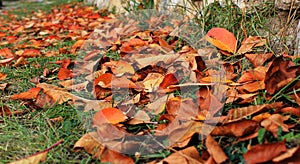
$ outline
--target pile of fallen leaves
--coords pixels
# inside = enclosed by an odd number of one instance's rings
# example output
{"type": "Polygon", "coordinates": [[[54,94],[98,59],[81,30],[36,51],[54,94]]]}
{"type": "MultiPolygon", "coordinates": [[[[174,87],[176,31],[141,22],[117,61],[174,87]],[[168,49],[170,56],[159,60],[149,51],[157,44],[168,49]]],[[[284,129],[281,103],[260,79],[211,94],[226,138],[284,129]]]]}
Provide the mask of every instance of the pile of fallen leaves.
{"type": "MultiPolygon", "coordinates": [[[[0,32],[1,45],[14,44],[13,49],[6,48],[0,49],[0,64],[16,66],[27,64],[26,58],[48,56],[71,53],[78,56],[78,60],[67,59],[55,62],[60,65],[59,70],[45,70],[43,75],[46,79],[49,72],[57,72],[60,86],[44,83],[39,78],[32,80],[37,86],[23,93],[13,95],[9,98],[24,101],[33,108],[45,108],[56,104],[69,103],[75,106],[90,132],[83,136],[74,146],[75,151],[83,149],[103,162],[122,163],[147,162],[154,163],[222,163],[232,161],[243,161],[247,163],[275,162],[299,162],[298,156],[300,152],[299,144],[294,141],[298,138],[282,137],[286,134],[293,135],[298,132],[300,112],[299,85],[300,66],[296,64],[297,58],[286,54],[275,54],[266,51],[267,39],[257,36],[245,36],[243,43],[238,43],[232,33],[222,28],[212,28],[204,37],[199,29],[191,28],[189,20],[170,14],[156,14],[152,12],[144,11],[121,17],[101,17],[99,13],[91,8],[74,5],[68,5],[54,10],[49,15],[38,11],[29,17],[18,22],[12,21],[0,25],[0,31],[10,31],[6,33],[0,32]],[[235,159],[234,152],[225,151],[226,147],[230,147],[239,143],[247,144],[242,159],[235,159]],[[45,47],[56,44],[65,39],[75,40],[75,44],[71,48],[63,47],[56,51],[45,51],[45,47]],[[147,154],[164,153],[169,156],[162,158],[147,158],[147,154]],[[272,136],[272,140],[262,136],[268,133],[272,136]],[[21,41],[25,38],[31,40],[25,44],[21,41]],[[217,48],[209,46],[208,41],[217,48]]],[[[11,111],[2,106],[2,115],[11,115],[11,111]]],[[[39,153],[29,158],[39,161],[39,153]]],[[[14,15],[4,13],[14,21],[14,15]]]]}

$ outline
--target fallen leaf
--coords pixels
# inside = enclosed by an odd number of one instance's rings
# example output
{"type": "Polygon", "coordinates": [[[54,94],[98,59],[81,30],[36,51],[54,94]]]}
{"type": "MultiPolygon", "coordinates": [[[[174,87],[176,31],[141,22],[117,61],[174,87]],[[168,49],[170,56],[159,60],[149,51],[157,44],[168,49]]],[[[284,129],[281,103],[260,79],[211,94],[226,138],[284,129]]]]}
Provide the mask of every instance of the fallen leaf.
{"type": "Polygon", "coordinates": [[[251,62],[254,67],[263,66],[263,65],[265,62],[273,57],[273,54],[271,53],[267,53],[265,54],[245,54],[245,57],[251,62]]]}
{"type": "Polygon", "coordinates": [[[159,86],[159,88],[166,89],[167,89],[168,86],[172,85],[176,85],[179,81],[175,76],[175,75],[170,73],[170,74],[165,75],[163,80],[162,81],[159,86]]]}
{"type": "Polygon", "coordinates": [[[41,83],[37,84],[37,87],[42,88],[44,93],[50,96],[54,102],[54,103],[61,104],[70,100],[73,101],[74,101],[79,98],[77,97],[71,93],[64,89],[51,84],[41,83]]]}
{"type": "Polygon", "coordinates": [[[0,72],[0,80],[4,80],[7,76],[7,74],[3,73],[0,72]]]}
{"type": "MultiPolygon", "coordinates": [[[[207,33],[205,37],[206,40],[218,48],[224,51],[226,51],[230,53],[235,53],[236,51],[237,41],[235,37],[232,33],[227,30],[223,28],[211,28],[207,33]]],[[[227,56],[229,56],[228,54],[227,56]]]]}
{"type": "Polygon", "coordinates": [[[64,80],[68,78],[71,78],[72,76],[72,71],[66,68],[60,68],[60,69],[57,76],[59,80],[64,80]]]}
{"type": "Polygon", "coordinates": [[[300,161],[299,154],[300,156],[300,150],[299,146],[297,147],[286,150],[288,151],[282,154],[277,157],[276,157],[272,160],[273,162],[282,163],[299,163],[300,161]]]}
{"type": "Polygon", "coordinates": [[[164,62],[165,64],[169,64],[174,61],[178,59],[179,58],[179,54],[169,54],[165,55],[158,55],[150,57],[145,57],[137,59],[135,59],[136,61],[142,68],[149,65],[155,65],[159,62],[164,62]]]}
{"type": "Polygon", "coordinates": [[[298,76],[297,70],[299,73],[299,66],[294,66],[294,63],[291,61],[285,61],[283,57],[279,57],[275,59],[274,59],[272,63],[267,71],[265,79],[265,86],[268,93],[272,95],[277,91],[288,84],[290,82],[295,78],[298,76]]]}
{"type": "Polygon", "coordinates": [[[284,120],[285,121],[289,119],[289,116],[283,116],[279,114],[274,114],[272,115],[266,119],[261,122],[261,125],[267,130],[271,132],[272,132],[273,135],[276,139],[278,135],[277,134],[278,128],[281,127],[283,132],[289,132],[289,128],[288,125],[284,124],[284,120]]]}
{"type": "Polygon", "coordinates": [[[143,110],[139,110],[128,123],[129,124],[134,125],[146,123],[150,123],[152,121],[150,121],[151,119],[149,115],[144,111],[143,110]]]}
{"type": "Polygon", "coordinates": [[[229,161],[229,159],[222,149],[219,145],[214,139],[211,135],[208,135],[206,139],[205,144],[209,153],[217,163],[224,163],[229,161]]]}
{"type": "Polygon", "coordinates": [[[300,116],[300,109],[298,106],[297,108],[293,107],[286,107],[279,110],[281,111],[279,112],[291,114],[296,116],[300,116]]]}
{"type": "Polygon", "coordinates": [[[275,102],[271,104],[266,104],[253,106],[243,107],[241,108],[231,109],[228,111],[227,118],[226,122],[232,122],[240,120],[248,116],[253,115],[260,112],[266,111],[270,109],[278,109],[282,107],[282,102],[275,102]]]}
{"type": "MultiPolygon", "coordinates": [[[[119,60],[121,61],[113,61],[109,62],[111,63],[113,67],[112,68],[112,72],[116,75],[123,75],[125,73],[134,74],[135,72],[135,71],[132,65],[125,61],[119,60]]],[[[107,63],[104,64],[107,65],[107,63]]]]}
{"type": "Polygon", "coordinates": [[[241,137],[254,132],[257,130],[259,124],[255,121],[249,120],[241,120],[236,122],[235,122],[220,126],[216,126],[211,133],[212,136],[230,136],[241,137]]]}
{"type": "Polygon", "coordinates": [[[39,50],[35,49],[28,49],[24,50],[21,56],[25,58],[34,57],[40,56],[41,54],[41,52],[39,50]]]}
{"type": "Polygon", "coordinates": [[[95,113],[95,115],[93,117],[93,125],[101,126],[101,124],[107,123],[116,124],[120,122],[122,122],[126,120],[127,118],[127,116],[120,110],[116,108],[105,108],[95,113]]]}
{"type": "Polygon", "coordinates": [[[267,42],[266,38],[261,37],[257,36],[249,36],[248,38],[244,39],[244,40],[241,44],[241,46],[237,52],[237,53],[242,54],[243,54],[252,50],[252,48],[265,45],[267,42]]]}
{"type": "Polygon", "coordinates": [[[13,95],[9,98],[12,99],[16,99],[25,100],[29,100],[36,99],[36,98],[41,90],[41,88],[39,87],[34,87],[36,88],[32,88],[25,92],[18,94],[13,95]]]}
{"type": "Polygon", "coordinates": [[[0,56],[4,57],[5,58],[10,58],[15,56],[11,53],[11,50],[7,48],[4,48],[0,50],[0,56]]]}
{"type": "Polygon", "coordinates": [[[45,161],[48,153],[50,150],[56,147],[64,141],[62,140],[58,141],[58,142],[54,144],[50,147],[42,151],[25,158],[19,160],[14,162],[9,163],[11,164],[39,164],[41,162],[45,161]]]}
{"type": "Polygon", "coordinates": [[[73,148],[76,152],[77,151],[83,148],[87,153],[91,154],[96,158],[100,158],[105,147],[99,143],[96,139],[98,136],[97,132],[89,132],[82,136],[75,144],[73,148]]]}
{"type": "Polygon", "coordinates": [[[273,143],[261,144],[253,146],[243,155],[245,162],[250,164],[267,162],[271,160],[276,157],[282,153],[286,152],[287,150],[285,145],[285,141],[283,141],[281,142],[273,143]]]}
{"type": "Polygon", "coordinates": [[[186,164],[195,164],[204,163],[204,162],[203,158],[202,160],[197,150],[194,146],[191,146],[189,147],[179,151],[177,151],[161,161],[160,163],[164,163],[171,164],[175,163],[186,164]]]}

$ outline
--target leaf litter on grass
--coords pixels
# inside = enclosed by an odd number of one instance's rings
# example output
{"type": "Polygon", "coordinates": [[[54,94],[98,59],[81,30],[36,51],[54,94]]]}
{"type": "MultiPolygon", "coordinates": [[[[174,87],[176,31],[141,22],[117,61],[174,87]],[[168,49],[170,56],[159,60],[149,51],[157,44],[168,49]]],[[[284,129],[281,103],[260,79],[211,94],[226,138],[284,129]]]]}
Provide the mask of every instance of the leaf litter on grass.
{"type": "MultiPolygon", "coordinates": [[[[158,12],[151,10],[143,10],[124,16],[103,17],[88,7],[83,8],[67,5],[66,9],[53,9],[52,14],[57,15],[56,20],[49,16],[45,23],[33,21],[43,19],[24,20],[23,24],[17,23],[1,27],[1,29],[14,29],[5,35],[2,45],[8,45],[8,36],[15,36],[14,49],[0,49],[3,64],[19,66],[27,63],[27,58],[53,55],[63,53],[75,53],[78,59],[57,61],[61,68],[55,71],[62,87],[37,81],[35,88],[23,93],[12,95],[10,99],[17,99],[32,102],[33,107],[45,108],[55,104],[70,103],[75,106],[88,131],[74,146],[74,150],[84,149],[103,162],[124,163],[145,162],[160,163],[173,163],[176,159],[185,163],[226,162],[234,159],[225,150],[225,146],[233,146],[238,142],[248,143],[248,151],[244,151],[243,159],[245,163],[292,161],[296,162],[297,151],[291,151],[296,145],[280,139],[282,134],[294,130],[297,134],[299,101],[299,66],[294,64],[291,57],[285,54],[279,58],[271,53],[257,53],[254,48],[265,48],[267,39],[257,36],[245,38],[240,47],[232,33],[223,28],[214,28],[205,35],[201,31],[198,26],[188,19],[171,12],[158,12]],[[49,44],[55,44],[61,39],[71,39],[75,41],[72,47],[63,47],[53,52],[44,51],[49,44]],[[273,139],[263,138],[262,144],[256,143],[259,129],[265,129],[273,139]],[[248,59],[251,65],[245,72],[243,64],[248,59]],[[222,139],[217,136],[228,136],[234,139],[222,139]],[[59,13],[70,14],[70,18],[62,16],[59,13]],[[154,154],[163,154],[159,157],[149,158],[154,154]],[[166,150],[170,156],[164,158],[166,150]],[[46,41],[44,35],[51,36],[46,41]],[[207,43],[212,43],[219,51],[207,43]],[[71,22],[74,24],[66,24],[62,22],[71,22]],[[29,36],[39,36],[33,39],[29,36]],[[69,33],[60,33],[65,30],[69,33]],[[55,42],[46,42],[53,39],[55,42]],[[284,156],[288,152],[292,153],[284,156]]],[[[40,13],[36,13],[37,18],[45,17],[40,13]]],[[[7,114],[7,108],[3,107],[2,111],[7,114]]],[[[14,17],[7,12],[7,16],[14,17]]]]}

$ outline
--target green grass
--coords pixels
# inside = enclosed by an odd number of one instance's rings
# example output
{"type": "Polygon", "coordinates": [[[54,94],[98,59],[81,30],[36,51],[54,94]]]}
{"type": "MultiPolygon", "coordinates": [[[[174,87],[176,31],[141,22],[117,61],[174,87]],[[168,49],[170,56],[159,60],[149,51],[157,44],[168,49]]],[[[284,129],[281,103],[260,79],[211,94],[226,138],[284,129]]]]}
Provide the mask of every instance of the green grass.
{"type": "Polygon", "coordinates": [[[37,10],[43,11],[48,13],[51,11],[52,7],[73,2],[80,2],[83,0],[49,0],[41,2],[27,1],[28,0],[21,1],[7,0],[2,1],[7,8],[12,8],[13,10],[9,11],[13,14],[15,14],[17,15],[19,19],[21,19],[25,16],[35,11],[39,11],[37,10]]]}
{"type": "MultiPolygon", "coordinates": [[[[0,81],[3,83],[8,83],[8,87],[4,91],[0,91],[0,106],[7,106],[12,111],[23,111],[27,114],[0,117],[0,163],[7,163],[26,157],[43,150],[52,145],[61,139],[65,141],[60,145],[52,150],[48,153],[46,163],[87,163],[96,162],[91,156],[83,151],[79,152],[73,152],[73,146],[75,143],[82,135],[86,133],[86,130],[83,126],[81,118],[79,117],[75,108],[68,104],[56,105],[48,108],[40,109],[33,108],[29,105],[21,104],[21,101],[8,99],[11,95],[23,92],[35,86],[30,80],[34,78],[41,77],[45,68],[52,71],[60,66],[52,63],[58,60],[73,58],[73,59],[77,56],[63,54],[55,57],[49,57],[27,58],[28,64],[20,67],[6,66],[0,66],[0,72],[7,74],[6,79],[0,81]],[[58,117],[64,118],[62,122],[51,122],[50,119],[58,117]]],[[[18,15],[20,19],[38,8],[44,11],[50,11],[51,7],[61,4],[69,3],[72,1],[66,0],[60,0],[56,1],[51,1],[51,4],[23,2],[15,2],[20,3],[18,8],[11,12],[18,15]]],[[[42,51],[56,50],[59,48],[66,46],[70,48],[74,43],[74,41],[65,40],[60,42],[55,46],[48,47],[42,51]]],[[[59,80],[56,79],[57,71],[45,78],[47,83],[56,84],[59,80]]],[[[0,48],[8,47],[12,47],[15,45],[8,45],[2,46],[0,48]]],[[[5,0],[3,4],[7,4],[5,0]]],[[[7,7],[11,7],[8,3],[7,7]]]]}
{"type": "MultiPolygon", "coordinates": [[[[83,126],[75,108],[68,104],[56,105],[52,107],[43,109],[33,109],[28,105],[20,105],[21,101],[9,100],[9,96],[18,93],[25,91],[35,86],[34,84],[30,82],[30,79],[41,76],[43,73],[44,68],[51,70],[59,67],[59,65],[51,64],[52,62],[66,58],[73,57],[69,55],[60,55],[60,56],[48,58],[34,58],[28,59],[29,63],[25,66],[19,67],[0,67],[0,72],[8,74],[7,78],[0,83],[9,83],[9,87],[4,91],[0,91],[0,106],[8,106],[10,110],[22,110],[27,112],[27,114],[20,116],[0,117],[0,120],[4,123],[0,123],[0,163],[7,163],[30,155],[43,150],[55,143],[60,139],[64,139],[64,142],[56,148],[50,151],[47,158],[47,163],[67,163],[91,162],[91,157],[83,151],[78,153],[73,152],[72,148],[75,143],[86,131],[83,126]],[[53,123],[48,119],[59,117],[63,117],[63,122],[53,123]],[[41,67],[37,68],[34,65],[41,64],[41,67]]],[[[59,80],[54,79],[46,83],[55,83],[59,80]]],[[[57,72],[52,76],[56,76],[57,72]]]]}

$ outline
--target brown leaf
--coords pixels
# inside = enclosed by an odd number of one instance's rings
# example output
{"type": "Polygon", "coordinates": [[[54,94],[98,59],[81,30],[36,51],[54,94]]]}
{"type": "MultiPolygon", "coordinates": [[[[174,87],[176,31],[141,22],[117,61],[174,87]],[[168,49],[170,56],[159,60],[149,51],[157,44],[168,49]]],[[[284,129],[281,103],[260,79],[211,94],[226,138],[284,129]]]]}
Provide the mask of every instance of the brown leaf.
{"type": "Polygon", "coordinates": [[[8,85],[8,83],[4,83],[0,84],[0,90],[4,91],[8,85]]]}
{"type": "Polygon", "coordinates": [[[179,54],[167,54],[165,55],[158,55],[154,56],[146,57],[135,59],[138,64],[139,64],[141,68],[145,67],[149,65],[155,65],[159,62],[163,62],[167,64],[169,64],[179,58],[179,54]]]}
{"type": "Polygon", "coordinates": [[[287,151],[285,144],[285,140],[281,142],[274,143],[262,144],[256,145],[252,147],[243,155],[245,162],[251,164],[258,163],[267,162],[271,160],[276,157],[282,153],[287,151]]]}
{"type": "Polygon", "coordinates": [[[45,161],[47,156],[47,153],[52,149],[56,147],[64,141],[62,140],[59,141],[48,148],[42,151],[25,158],[19,160],[14,162],[9,163],[11,164],[39,164],[41,162],[45,161]]]}
{"type": "Polygon", "coordinates": [[[268,70],[266,74],[265,83],[266,89],[268,93],[272,95],[273,94],[280,89],[290,82],[296,77],[297,77],[299,73],[297,73],[297,71],[299,72],[299,66],[294,66],[293,62],[291,61],[285,61],[283,57],[279,57],[275,59],[274,59],[268,70]]]}
{"type": "Polygon", "coordinates": [[[150,117],[145,111],[141,110],[140,110],[134,115],[133,119],[131,119],[128,123],[128,124],[133,125],[141,124],[146,123],[150,123],[151,118],[150,117]]]}
{"type": "Polygon", "coordinates": [[[245,57],[251,62],[254,67],[263,66],[263,65],[265,62],[273,57],[273,54],[271,53],[267,53],[265,54],[245,54],[245,57]]]}
{"type": "Polygon", "coordinates": [[[300,150],[299,145],[298,147],[292,148],[287,150],[287,152],[280,155],[272,160],[273,162],[284,163],[300,163],[300,157],[299,159],[300,154],[300,150]]]}
{"type": "Polygon", "coordinates": [[[259,124],[257,122],[250,120],[242,120],[235,122],[220,126],[216,126],[211,133],[212,136],[230,136],[241,137],[248,134],[255,132],[257,129],[259,124]]]}
{"type": "Polygon", "coordinates": [[[286,107],[281,109],[280,108],[280,112],[285,113],[292,114],[300,117],[300,107],[294,108],[296,107],[286,107]]]}
{"type": "MultiPolygon", "coordinates": [[[[208,135],[212,131],[214,127],[207,124],[205,124],[201,122],[191,121],[189,121],[185,123],[180,125],[176,125],[169,135],[169,141],[173,148],[174,147],[182,147],[186,146],[194,134],[208,135]]],[[[173,125],[175,121],[179,121],[175,119],[172,123],[173,125]]]]}
{"type": "Polygon", "coordinates": [[[227,161],[227,163],[229,159],[222,149],[214,139],[211,135],[208,135],[206,139],[206,140],[205,144],[209,153],[217,163],[223,163],[227,161]]]}
{"type": "Polygon", "coordinates": [[[38,86],[36,87],[42,88],[44,93],[48,95],[53,99],[54,103],[61,104],[70,100],[73,101],[79,98],[77,97],[71,93],[64,89],[51,84],[41,83],[40,83],[36,85],[38,86]]]}
{"type": "Polygon", "coordinates": [[[283,116],[279,114],[274,114],[272,115],[266,119],[261,122],[261,125],[267,129],[265,130],[271,131],[275,138],[277,138],[277,132],[279,127],[283,128],[282,129],[282,131],[287,132],[289,131],[289,129],[288,125],[284,124],[284,120],[285,121],[289,119],[289,116],[283,116]]]}
{"type": "Polygon", "coordinates": [[[189,147],[179,151],[177,151],[161,161],[161,162],[171,164],[175,163],[186,164],[195,164],[204,163],[204,160],[200,157],[198,152],[196,148],[193,146],[191,146],[189,147]]]}
{"type": "MultiPolygon", "coordinates": [[[[135,71],[132,65],[129,63],[125,61],[119,60],[121,61],[110,61],[112,72],[116,75],[123,75],[125,73],[134,74],[135,72],[135,71]]],[[[105,65],[109,64],[107,63],[103,64],[105,65]]]]}
{"type": "Polygon", "coordinates": [[[82,47],[83,46],[85,41],[83,40],[78,40],[78,42],[77,40],[71,48],[70,52],[71,54],[75,54],[75,53],[77,49],[82,47]]]}
{"type": "MultiPolygon", "coordinates": [[[[232,33],[227,30],[223,28],[212,28],[212,29],[208,31],[205,37],[206,40],[218,48],[224,51],[226,51],[230,53],[235,53],[236,51],[236,49],[237,41],[235,37],[232,33]]],[[[228,54],[227,56],[229,56],[228,54]]]]}
{"type": "Polygon", "coordinates": [[[256,67],[254,70],[250,70],[243,72],[242,76],[241,76],[237,82],[240,83],[250,82],[257,81],[263,81],[265,78],[266,71],[267,71],[265,67],[261,66],[258,66],[260,67],[256,67]]]}
{"type": "Polygon", "coordinates": [[[241,120],[241,119],[254,114],[269,110],[270,109],[278,109],[282,107],[282,102],[276,102],[271,104],[267,104],[252,106],[244,107],[240,108],[230,109],[227,115],[227,121],[225,122],[232,122],[236,121],[241,120]]]}
{"type": "Polygon", "coordinates": [[[258,36],[250,36],[244,40],[241,44],[241,46],[237,52],[237,53],[242,54],[243,54],[252,50],[252,48],[265,45],[267,41],[266,39],[258,36]]]}
{"type": "Polygon", "coordinates": [[[91,154],[96,158],[100,158],[105,147],[99,143],[96,139],[98,136],[97,132],[89,132],[81,137],[75,144],[73,148],[76,151],[83,148],[87,153],[91,154]]]}
{"type": "Polygon", "coordinates": [[[244,93],[244,92],[249,93],[257,92],[257,91],[265,89],[265,83],[262,81],[253,81],[255,82],[248,83],[238,87],[237,89],[241,92],[244,93]]]}

